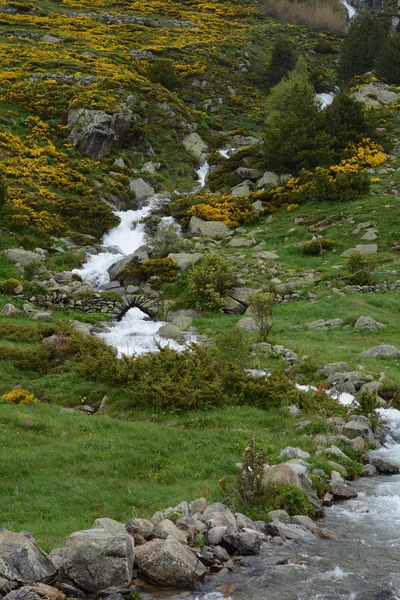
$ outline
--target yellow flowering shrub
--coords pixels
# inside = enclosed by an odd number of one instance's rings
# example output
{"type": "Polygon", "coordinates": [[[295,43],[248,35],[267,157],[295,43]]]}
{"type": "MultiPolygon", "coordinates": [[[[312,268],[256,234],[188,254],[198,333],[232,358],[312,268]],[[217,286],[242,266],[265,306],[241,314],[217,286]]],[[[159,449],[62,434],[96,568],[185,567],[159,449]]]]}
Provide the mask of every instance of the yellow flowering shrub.
{"type": "Polygon", "coordinates": [[[22,388],[17,388],[13,390],[2,396],[3,400],[8,404],[15,404],[30,405],[39,401],[33,394],[26,390],[22,388]]]}

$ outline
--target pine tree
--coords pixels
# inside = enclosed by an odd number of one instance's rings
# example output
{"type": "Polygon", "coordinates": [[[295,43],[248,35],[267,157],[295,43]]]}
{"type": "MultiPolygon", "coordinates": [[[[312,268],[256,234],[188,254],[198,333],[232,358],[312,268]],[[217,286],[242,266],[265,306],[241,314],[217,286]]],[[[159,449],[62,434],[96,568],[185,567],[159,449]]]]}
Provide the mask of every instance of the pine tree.
{"type": "Polygon", "coordinates": [[[338,67],[338,80],[341,85],[347,84],[354,76],[362,74],[373,69],[376,57],[381,49],[386,34],[383,26],[376,15],[366,11],[352,20],[342,46],[342,50],[338,67]]]}
{"type": "Polygon", "coordinates": [[[376,59],[375,68],[378,77],[388,83],[399,84],[400,82],[400,35],[398,31],[395,31],[387,37],[376,59]]]}
{"type": "Polygon", "coordinates": [[[330,165],[333,157],[332,140],[320,124],[319,108],[312,85],[308,81],[307,66],[303,57],[298,60],[295,69],[276,86],[272,90],[267,102],[269,113],[264,141],[264,152],[267,168],[281,173],[285,172],[294,173],[303,168],[312,169],[319,165],[330,165]]]}
{"type": "Polygon", "coordinates": [[[295,67],[296,61],[296,52],[292,43],[287,39],[283,38],[279,38],[273,47],[271,59],[267,74],[267,89],[271,88],[281,81],[283,77],[287,75],[287,73],[295,67]]]}

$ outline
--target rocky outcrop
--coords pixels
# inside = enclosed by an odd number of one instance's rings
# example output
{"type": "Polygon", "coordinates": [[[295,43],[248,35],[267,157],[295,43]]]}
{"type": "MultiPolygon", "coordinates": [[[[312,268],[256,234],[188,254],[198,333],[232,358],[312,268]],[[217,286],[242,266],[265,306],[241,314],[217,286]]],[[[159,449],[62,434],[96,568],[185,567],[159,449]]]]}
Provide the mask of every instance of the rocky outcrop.
{"type": "Polygon", "coordinates": [[[182,272],[190,268],[199,261],[203,258],[203,254],[199,253],[171,253],[167,255],[169,259],[170,258],[176,262],[178,271],[182,272]]]}
{"type": "Polygon", "coordinates": [[[374,347],[362,352],[360,355],[361,356],[377,357],[382,356],[395,359],[400,359],[400,350],[393,346],[389,345],[380,345],[375,347],[374,347]]]}
{"type": "Polygon", "coordinates": [[[200,161],[204,159],[209,150],[207,145],[202,139],[198,133],[192,132],[183,139],[182,143],[186,150],[190,154],[196,159],[200,161]]]}
{"type": "Polygon", "coordinates": [[[22,249],[18,248],[11,248],[2,251],[2,253],[10,262],[21,265],[21,266],[25,266],[33,262],[41,261],[44,258],[41,254],[27,250],[22,249]]]}
{"type": "MultiPolygon", "coordinates": [[[[372,82],[363,85],[351,93],[351,95],[354,99],[359,101],[369,107],[381,107],[384,105],[389,105],[397,101],[398,97],[398,93],[390,89],[389,85],[379,82],[372,82]]],[[[364,2],[366,0],[360,0],[364,2]]],[[[375,0],[371,0],[373,3],[375,0]]]]}
{"type": "Polygon", "coordinates": [[[93,160],[101,160],[110,154],[113,147],[121,148],[126,140],[130,127],[132,119],[132,113],[129,111],[115,113],[111,115],[102,111],[80,108],[78,109],[71,109],[68,114],[68,126],[70,129],[70,140],[75,149],[90,156],[93,160]]]}
{"type": "Polygon", "coordinates": [[[112,533],[99,529],[80,531],[68,537],[63,555],[63,569],[68,577],[80,588],[90,593],[96,594],[114,586],[128,588],[132,580],[134,560],[134,540],[128,533],[112,533]]]}
{"type": "Polygon", "coordinates": [[[21,583],[41,582],[48,583],[54,579],[57,571],[54,565],[50,559],[36,544],[33,540],[21,534],[16,533],[4,529],[0,531],[0,576],[9,581],[21,583]]]}
{"type": "Polygon", "coordinates": [[[135,252],[114,263],[110,268],[109,266],[108,272],[111,281],[123,279],[123,280],[127,279],[126,283],[135,283],[136,281],[133,276],[131,278],[123,277],[123,272],[126,270],[132,269],[140,266],[145,261],[149,260],[148,248],[145,246],[140,246],[135,252]]]}

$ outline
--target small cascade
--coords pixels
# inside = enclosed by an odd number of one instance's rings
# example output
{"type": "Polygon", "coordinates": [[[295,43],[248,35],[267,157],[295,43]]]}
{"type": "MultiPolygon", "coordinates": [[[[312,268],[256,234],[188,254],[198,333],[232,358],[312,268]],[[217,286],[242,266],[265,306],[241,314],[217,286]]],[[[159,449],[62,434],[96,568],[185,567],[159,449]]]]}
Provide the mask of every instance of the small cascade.
{"type": "Polygon", "coordinates": [[[317,99],[320,101],[321,106],[321,110],[327,106],[331,104],[336,94],[332,92],[330,93],[322,93],[316,94],[317,99]]]}
{"type": "Polygon", "coordinates": [[[199,188],[201,189],[205,187],[207,176],[209,172],[210,168],[209,162],[205,161],[196,171],[198,178],[199,188]]]}
{"type": "Polygon", "coordinates": [[[345,8],[346,8],[348,16],[349,21],[351,21],[358,13],[358,11],[346,0],[341,0],[342,3],[345,8]]]}

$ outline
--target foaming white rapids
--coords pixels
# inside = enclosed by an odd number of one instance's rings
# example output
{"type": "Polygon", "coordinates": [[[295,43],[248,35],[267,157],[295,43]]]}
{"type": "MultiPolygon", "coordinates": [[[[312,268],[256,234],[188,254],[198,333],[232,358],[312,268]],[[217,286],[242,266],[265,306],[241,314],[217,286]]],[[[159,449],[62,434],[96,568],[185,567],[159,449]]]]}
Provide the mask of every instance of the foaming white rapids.
{"type": "Polygon", "coordinates": [[[227,159],[231,157],[235,151],[235,149],[233,148],[230,148],[226,149],[222,149],[218,150],[218,153],[223,157],[227,159]]]}
{"type": "Polygon", "coordinates": [[[206,180],[210,167],[209,163],[205,160],[204,164],[199,167],[196,172],[198,176],[198,181],[200,189],[201,189],[205,186],[206,180]]]}
{"type": "Polygon", "coordinates": [[[172,340],[168,340],[157,335],[158,330],[166,322],[154,321],[150,320],[139,308],[132,308],[122,317],[121,321],[117,323],[107,332],[99,334],[99,337],[103,338],[107,344],[111,345],[117,348],[119,358],[123,353],[127,356],[138,355],[157,351],[157,345],[170,347],[177,350],[181,350],[185,347],[172,340]]]}
{"type": "Polygon", "coordinates": [[[320,101],[321,105],[321,109],[322,109],[331,104],[335,96],[335,93],[331,92],[333,93],[322,93],[316,94],[317,99],[320,101]]]}
{"type": "Polygon", "coordinates": [[[138,210],[119,211],[115,213],[120,219],[120,224],[109,232],[103,238],[102,243],[103,247],[107,247],[118,248],[121,252],[116,254],[115,252],[104,252],[94,255],[90,255],[88,259],[80,269],[75,269],[74,272],[78,274],[85,280],[97,287],[107,283],[110,281],[109,275],[107,269],[113,264],[125,256],[132,253],[143,244],[145,234],[144,225],[138,222],[149,214],[153,208],[154,202],[149,202],[148,206],[138,210]]]}
{"type": "Polygon", "coordinates": [[[349,20],[352,20],[357,14],[357,10],[345,0],[341,0],[343,4],[347,11],[349,20]]]}

